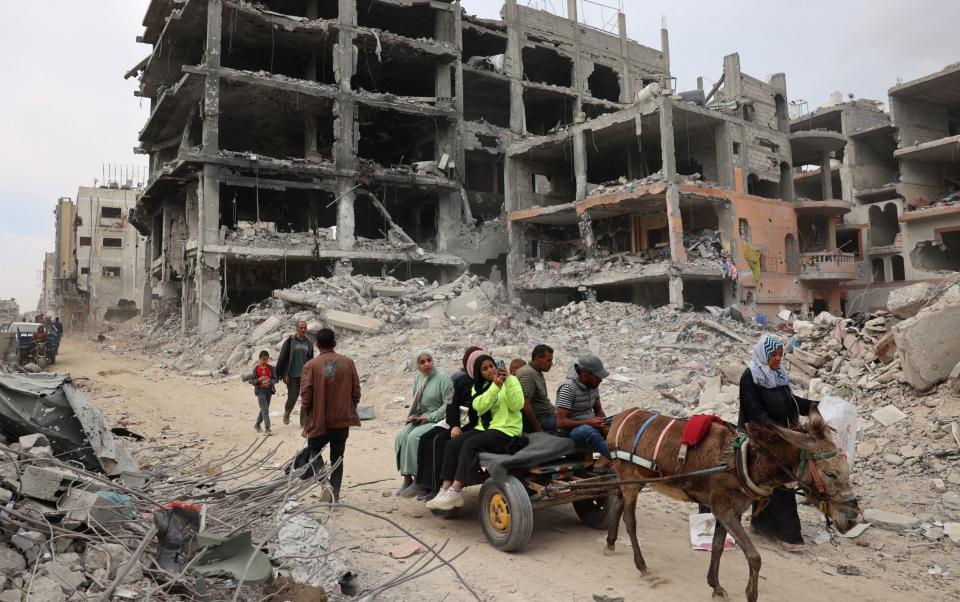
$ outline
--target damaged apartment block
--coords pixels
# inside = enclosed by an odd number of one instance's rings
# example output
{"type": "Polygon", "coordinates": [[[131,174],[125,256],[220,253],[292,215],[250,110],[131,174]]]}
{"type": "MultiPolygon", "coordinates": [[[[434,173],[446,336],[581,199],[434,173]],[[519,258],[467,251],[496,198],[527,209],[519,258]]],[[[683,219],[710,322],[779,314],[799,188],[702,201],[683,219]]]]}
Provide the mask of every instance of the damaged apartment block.
{"type": "Polygon", "coordinates": [[[585,103],[577,103],[578,124],[513,143],[508,150],[507,167],[511,256],[508,273],[515,288],[529,301],[547,307],[582,298],[697,307],[738,305],[748,314],[804,304],[808,299],[808,287],[801,266],[793,185],[794,151],[790,134],[785,77],[779,73],[766,83],[741,73],[738,55],[725,57],[722,73],[712,89],[679,93],[670,90],[669,55],[664,31],[664,51],[647,49],[629,54],[644,59],[631,65],[629,106],[584,120],[585,103]]]}
{"type": "Polygon", "coordinates": [[[956,92],[929,92],[957,69],[891,89],[900,146],[891,148],[891,120],[869,103],[850,110],[849,131],[832,116],[814,116],[810,128],[790,119],[785,75],[762,81],[741,72],[738,54],[727,56],[714,84],[686,92],[674,91],[666,29],[657,50],[628,39],[622,12],[612,33],[579,21],[575,0],[567,0],[566,18],[506,0],[499,21],[466,16],[458,2],[403,0],[151,0],[143,24],[152,53],[127,74],[140,76],[139,95],[150,99],[152,113],[140,133],[140,151],[149,155],[151,176],[131,220],[150,239],[149,271],[158,305],[204,332],[214,331],[225,312],[239,313],[279,288],[338,270],[450,281],[466,270],[495,279],[505,271],[509,298],[547,307],[583,297],[696,307],[735,305],[746,315],[806,308],[840,313],[850,284],[864,279],[862,231],[868,229],[885,274],[955,264],[955,231],[926,227],[939,225],[957,168],[941,163],[956,132],[956,92]],[[854,199],[868,203],[892,192],[902,203],[855,210],[854,199]],[[898,257],[883,256],[910,230],[919,232],[898,257]],[[855,172],[855,156],[879,161],[878,168],[855,172]],[[912,179],[894,183],[898,170],[912,179]],[[932,130],[929,116],[944,117],[932,130]],[[867,218],[878,227],[858,229],[867,218]]]}
{"type": "MultiPolygon", "coordinates": [[[[152,0],[143,22],[145,32],[139,39],[154,51],[127,75],[140,75],[140,96],[151,99],[151,115],[140,133],[139,151],[149,155],[151,178],[138,203],[134,222],[151,240],[150,272],[163,307],[182,312],[184,326],[198,325],[203,332],[213,331],[226,311],[239,312],[268,296],[272,290],[342,267],[376,275],[387,270],[403,277],[425,276],[447,282],[468,268],[483,274],[505,264],[506,238],[500,219],[503,204],[502,177],[506,129],[485,122],[482,102],[464,100],[463,13],[458,3],[387,0],[152,0]],[[472,106],[474,121],[466,121],[464,104],[472,106]]],[[[490,36],[499,40],[503,28],[492,26],[490,36]]]]}

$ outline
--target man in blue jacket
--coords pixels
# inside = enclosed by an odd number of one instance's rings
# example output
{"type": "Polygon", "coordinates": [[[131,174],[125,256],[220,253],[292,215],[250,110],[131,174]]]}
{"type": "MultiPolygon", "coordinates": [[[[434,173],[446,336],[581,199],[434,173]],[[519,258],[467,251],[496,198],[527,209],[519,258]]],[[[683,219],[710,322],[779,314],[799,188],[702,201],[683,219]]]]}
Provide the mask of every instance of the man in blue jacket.
{"type": "MultiPolygon", "coordinates": [[[[276,367],[277,377],[283,380],[287,387],[287,399],[285,404],[283,421],[284,425],[290,423],[290,416],[299,398],[302,371],[305,364],[314,356],[313,347],[310,341],[306,336],[307,324],[304,320],[296,323],[296,332],[285,340],[279,354],[276,367]]],[[[305,418],[301,412],[300,419],[301,426],[303,426],[305,418]]]]}

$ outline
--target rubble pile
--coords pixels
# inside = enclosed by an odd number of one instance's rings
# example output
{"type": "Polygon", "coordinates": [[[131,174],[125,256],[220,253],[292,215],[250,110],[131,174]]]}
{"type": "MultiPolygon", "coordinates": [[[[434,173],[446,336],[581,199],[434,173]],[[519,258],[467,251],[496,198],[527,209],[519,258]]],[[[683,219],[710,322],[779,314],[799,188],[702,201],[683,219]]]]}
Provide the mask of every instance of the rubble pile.
{"type": "Polygon", "coordinates": [[[403,281],[390,277],[361,276],[341,273],[332,277],[315,277],[285,289],[275,290],[272,296],[243,314],[227,318],[215,337],[184,335],[179,327],[179,315],[145,321],[136,327],[140,335],[117,337],[117,349],[139,349],[161,359],[160,365],[167,367],[195,366],[189,372],[194,376],[237,374],[255,362],[260,350],[267,349],[275,359],[284,339],[291,334],[297,321],[307,321],[309,334],[314,334],[322,328],[329,327],[345,334],[371,335],[394,332],[434,319],[458,319],[485,312],[499,304],[502,293],[500,286],[467,273],[445,286],[420,278],[403,281]]]}
{"type": "Polygon", "coordinates": [[[960,205],[960,188],[946,192],[942,197],[933,200],[922,197],[917,198],[913,200],[908,204],[908,209],[915,210],[931,207],[951,206],[960,205]]]}
{"type": "Polygon", "coordinates": [[[205,589],[251,587],[274,580],[274,569],[292,573],[307,554],[290,551],[289,541],[302,536],[293,521],[310,521],[309,533],[326,538],[309,553],[314,572],[308,584],[331,589],[346,570],[336,555],[314,556],[331,548],[319,515],[311,515],[298,500],[323,489],[328,467],[315,467],[320,478],[304,479],[309,466],[286,473],[263,469],[276,463],[275,451],[264,448],[265,439],[217,458],[184,455],[183,450],[158,443],[124,429],[108,429],[102,412],[87,401],[66,375],[33,375],[4,375],[0,380],[4,405],[0,414],[0,520],[0,600],[42,600],[49,602],[98,598],[103,600],[180,599],[197,596],[205,589]],[[133,454],[118,442],[115,431],[133,441],[143,441],[133,454]],[[35,412],[21,410],[36,405],[35,412]]]}
{"type": "Polygon", "coordinates": [[[224,226],[223,239],[232,244],[288,246],[298,246],[304,244],[312,244],[324,241],[330,241],[334,239],[333,230],[328,228],[319,228],[314,232],[278,232],[272,222],[240,222],[237,229],[229,230],[224,226]]]}
{"type": "MultiPolygon", "coordinates": [[[[590,197],[627,192],[633,192],[640,187],[663,182],[665,181],[662,170],[661,170],[642,178],[633,180],[629,180],[622,176],[616,180],[605,182],[589,191],[588,197],[590,197]]],[[[719,187],[718,183],[703,179],[702,175],[698,173],[688,175],[682,174],[677,174],[677,182],[684,184],[694,184],[706,187],[719,187]]]]}

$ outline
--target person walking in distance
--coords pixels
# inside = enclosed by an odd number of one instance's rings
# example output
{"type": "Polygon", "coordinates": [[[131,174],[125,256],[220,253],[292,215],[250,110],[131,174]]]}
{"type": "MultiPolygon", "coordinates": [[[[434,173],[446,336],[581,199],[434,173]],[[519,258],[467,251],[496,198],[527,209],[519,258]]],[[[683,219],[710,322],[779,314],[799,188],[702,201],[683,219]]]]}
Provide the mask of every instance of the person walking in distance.
{"type": "Polygon", "coordinates": [[[255,426],[256,432],[261,432],[261,423],[265,431],[266,436],[272,435],[269,413],[269,404],[276,391],[275,386],[275,368],[269,364],[269,352],[263,349],[259,354],[259,362],[253,367],[252,382],[254,386],[259,408],[255,426]]]}
{"type": "MultiPolygon", "coordinates": [[[[295,406],[300,392],[302,371],[305,364],[315,356],[310,340],[306,338],[307,324],[304,320],[296,323],[296,333],[288,337],[282,345],[276,366],[278,379],[282,379],[287,386],[287,398],[284,409],[283,424],[289,424],[291,414],[295,406]]],[[[304,426],[304,417],[301,412],[300,425],[304,426]]]]}
{"type": "Polygon", "coordinates": [[[330,480],[335,500],[339,499],[344,467],[343,459],[350,426],[361,426],[357,408],[361,395],[358,371],[352,359],[335,352],[336,341],[334,331],[324,328],[317,333],[318,355],[304,364],[300,380],[301,418],[304,422],[303,435],[308,440],[308,447],[317,469],[324,464],[320,454],[326,444],[330,445],[330,462],[334,463],[341,458],[340,466],[332,473],[330,480]]]}

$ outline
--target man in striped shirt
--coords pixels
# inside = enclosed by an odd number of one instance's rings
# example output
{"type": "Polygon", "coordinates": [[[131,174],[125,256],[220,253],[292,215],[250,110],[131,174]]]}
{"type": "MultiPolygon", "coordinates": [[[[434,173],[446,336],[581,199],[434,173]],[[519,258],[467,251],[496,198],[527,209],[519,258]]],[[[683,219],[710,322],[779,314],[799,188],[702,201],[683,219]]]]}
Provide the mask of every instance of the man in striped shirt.
{"type": "Polygon", "coordinates": [[[600,399],[598,386],[609,374],[598,357],[592,354],[585,354],[568,371],[565,379],[558,388],[556,397],[557,417],[557,427],[561,435],[570,437],[579,443],[588,445],[600,456],[594,466],[602,468],[611,465],[610,453],[605,439],[609,429],[600,399]]]}

